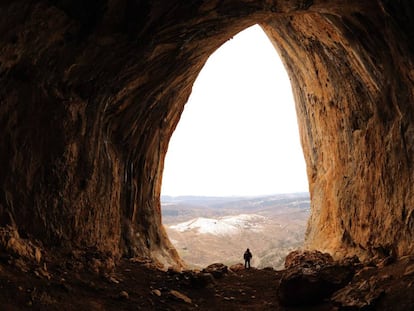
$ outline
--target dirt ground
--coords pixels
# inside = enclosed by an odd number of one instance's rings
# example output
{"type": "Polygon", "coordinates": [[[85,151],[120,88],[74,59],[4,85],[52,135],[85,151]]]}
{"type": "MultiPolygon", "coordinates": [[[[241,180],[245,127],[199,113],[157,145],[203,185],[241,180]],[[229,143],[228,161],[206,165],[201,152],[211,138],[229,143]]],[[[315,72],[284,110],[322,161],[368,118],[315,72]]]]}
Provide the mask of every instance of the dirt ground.
{"type": "MultiPolygon", "coordinates": [[[[78,311],[85,310],[345,310],[336,306],[328,299],[320,304],[292,309],[281,306],[278,300],[278,287],[283,271],[276,271],[270,268],[259,270],[253,268],[249,270],[230,271],[219,278],[206,278],[195,282],[191,277],[195,272],[160,271],[148,262],[134,260],[122,259],[111,273],[95,273],[84,268],[80,269],[73,263],[68,261],[57,264],[45,264],[41,267],[31,267],[20,262],[7,260],[3,258],[0,262],[0,310],[74,310],[78,311]]],[[[362,268],[351,282],[363,282],[375,279],[375,287],[383,292],[375,304],[362,308],[347,308],[346,310],[414,310],[414,258],[406,258],[383,267],[371,266],[362,268]]]]}

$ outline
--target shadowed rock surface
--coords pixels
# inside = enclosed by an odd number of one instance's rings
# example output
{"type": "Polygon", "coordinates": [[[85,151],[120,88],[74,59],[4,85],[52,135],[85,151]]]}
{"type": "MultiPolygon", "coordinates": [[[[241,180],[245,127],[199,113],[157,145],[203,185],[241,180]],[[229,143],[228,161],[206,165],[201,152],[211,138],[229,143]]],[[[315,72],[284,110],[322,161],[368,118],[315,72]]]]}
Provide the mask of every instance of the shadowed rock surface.
{"type": "MultiPolygon", "coordinates": [[[[160,271],[149,261],[122,258],[112,270],[102,270],[100,274],[93,271],[89,259],[82,257],[77,259],[72,256],[52,260],[47,256],[47,264],[39,266],[26,266],[25,271],[21,270],[22,266],[7,262],[4,257],[0,257],[0,305],[2,310],[12,311],[19,310],[86,310],[235,310],[285,310],[307,311],[336,310],[383,310],[402,311],[411,310],[414,303],[414,258],[406,257],[385,267],[354,265],[356,273],[349,284],[335,292],[330,299],[326,292],[326,288],[313,286],[312,290],[316,296],[324,295],[325,299],[316,304],[304,304],[293,307],[281,305],[279,283],[289,272],[270,269],[233,269],[216,280],[211,274],[198,271],[160,271]]],[[[297,292],[296,301],[304,298],[303,293],[297,292]]],[[[333,280],[338,277],[334,272],[329,278],[333,280]]]]}
{"type": "Polygon", "coordinates": [[[352,263],[348,260],[345,262],[334,262],[333,258],[328,254],[324,254],[318,251],[308,252],[309,251],[302,252],[294,251],[287,256],[285,264],[286,270],[282,272],[278,292],[280,303],[285,306],[305,306],[319,304],[325,299],[329,298],[334,292],[342,288],[350,282],[353,277],[356,266],[360,265],[359,262],[352,263]]]}
{"type": "Polygon", "coordinates": [[[182,265],[161,224],[160,193],[164,158],[169,142],[197,75],[211,53],[232,36],[252,24],[260,24],[274,44],[286,65],[292,84],[309,181],[312,214],[307,229],[307,247],[331,253],[336,258],[356,254],[363,259],[374,255],[399,257],[411,253],[414,230],[414,190],[413,177],[414,121],[413,108],[414,5],[410,0],[344,1],[252,1],[240,0],[206,1],[29,1],[3,1],[0,5],[0,217],[2,251],[13,254],[22,251],[29,260],[40,260],[39,251],[45,249],[103,259],[104,266],[123,256],[149,258],[161,264],[182,265]]]}

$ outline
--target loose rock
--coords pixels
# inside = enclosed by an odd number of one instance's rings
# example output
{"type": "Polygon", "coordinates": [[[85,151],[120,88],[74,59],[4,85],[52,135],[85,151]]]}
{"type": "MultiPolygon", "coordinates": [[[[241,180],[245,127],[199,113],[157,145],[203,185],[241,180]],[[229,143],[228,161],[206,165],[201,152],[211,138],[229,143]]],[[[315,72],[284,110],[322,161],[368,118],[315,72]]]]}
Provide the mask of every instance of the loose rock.
{"type": "Polygon", "coordinates": [[[121,291],[118,296],[120,300],[121,299],[125,299],[125,300],[129,299],[129,296],[128,292],[124,291],[121,291]]]}
{"type": "Polygon", "coordinates": [[[176,298],[181,300],[187,303],[191,304],[192,302],[192,301],[189,297],[184,294],[180,293],[180,292],[175,290],[171,290],[170,293],[172,295],[176,298]]]}
{"type": "Polygon", "coordinates": [[[161,291],[157,289],[153,289],[151,292],[155,295],[159,297],[161,296],[161,291]]]}

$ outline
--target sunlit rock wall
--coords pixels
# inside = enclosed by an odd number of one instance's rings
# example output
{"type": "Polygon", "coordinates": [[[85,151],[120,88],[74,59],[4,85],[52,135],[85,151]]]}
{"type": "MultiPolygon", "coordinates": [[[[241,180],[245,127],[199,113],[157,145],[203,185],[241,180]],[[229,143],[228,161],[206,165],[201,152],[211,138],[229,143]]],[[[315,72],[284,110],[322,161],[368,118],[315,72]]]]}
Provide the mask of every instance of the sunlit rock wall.
{"type": "Polygon", "coordinates": [[[140,256],[154,258],[169,264],[180,262],[162,227],[159,199],[164,157],[171,137],[198,73],[211,53],[236,33],[253,24],[260,23],[275,43],[289,71],[294,91],[312,198],[312,210],[307,239],[308,246],[342,254],[349,253],[368,253],[374,248],[386,253],[394,248],[400,253],[408,252],[414,228],[411,179],[412,173],[413,119],[411,106],[413,102],[412,31],[413,4],[407,1],[247,1],[76,1],[21,1],[0,4],[0,226],[13,225],[23,237],[40,240],[45,247],[57,246],[69,250],[76,248],[102,252],[117,256],[140,256]]]}
{"type": "Polygon", "coordinates": [[[271,20],[266,27],[276,43],[290,74],[295,96],[302,142],[306,159],[310,186],[312,212],[307,231],[307,247],[325,250],[340,256],[348,254],[373,255],[403,254],[411,251],[411,243],[414,231],[413,172],[414,125],[413,112],[413,55],[412,26],[407,18],[414,13],[414,6],[407,1],[401,6],[392,3],[368,3],[356,10],[337,8],[327,12],[292,15],[271,20]]]}

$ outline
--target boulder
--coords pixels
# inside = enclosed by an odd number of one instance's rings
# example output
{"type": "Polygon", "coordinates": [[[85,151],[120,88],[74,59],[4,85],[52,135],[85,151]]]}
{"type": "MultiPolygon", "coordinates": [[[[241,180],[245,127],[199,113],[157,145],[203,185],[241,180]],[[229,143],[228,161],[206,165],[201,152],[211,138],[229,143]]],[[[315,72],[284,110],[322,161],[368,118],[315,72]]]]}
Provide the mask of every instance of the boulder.
{"type": "Polygon", "coordinates": [[[230,269],[231,271],[236,272],[244,270],[245,268],[243,263],[238,263],[236,264],[232,265],[229,267],[229,271],[230,269]]]}
{"type": "Polygon", "coordinates": [[[298,265],[285,270],[280,282],[278,296],[282,305],[287,306],[303,306],[316,304],[321,302],[325,299],[330,297],[333,293],[347,284],[352,278],[354,274],[354,270],[352,266],[348,265],[344,265],[337,263],[332,263],[325,265],[314,264],[310,267],[305,267],[298,265]]]}
{"type": "Polygon", "coordinates": [[[285,268],[288,269],[292,267],[298,266],[305,267],[311,267],[320,266],[332,263],[334,261],[331,255],[327,253],[323,253],[319,251],[313,250],[315,251],[307,251],[297,250],[288,254],[285,259],[285,268]]]}
{"type": "Polygon", "coordinates": [[[217,279],[222,277],[226,274],[228,273],[228,267],[225,265],[221,263],[215,263],[208,266],[204,269],[201,271],[204,273],[210,273],[214,276],[213,277],[217,279]]]}

